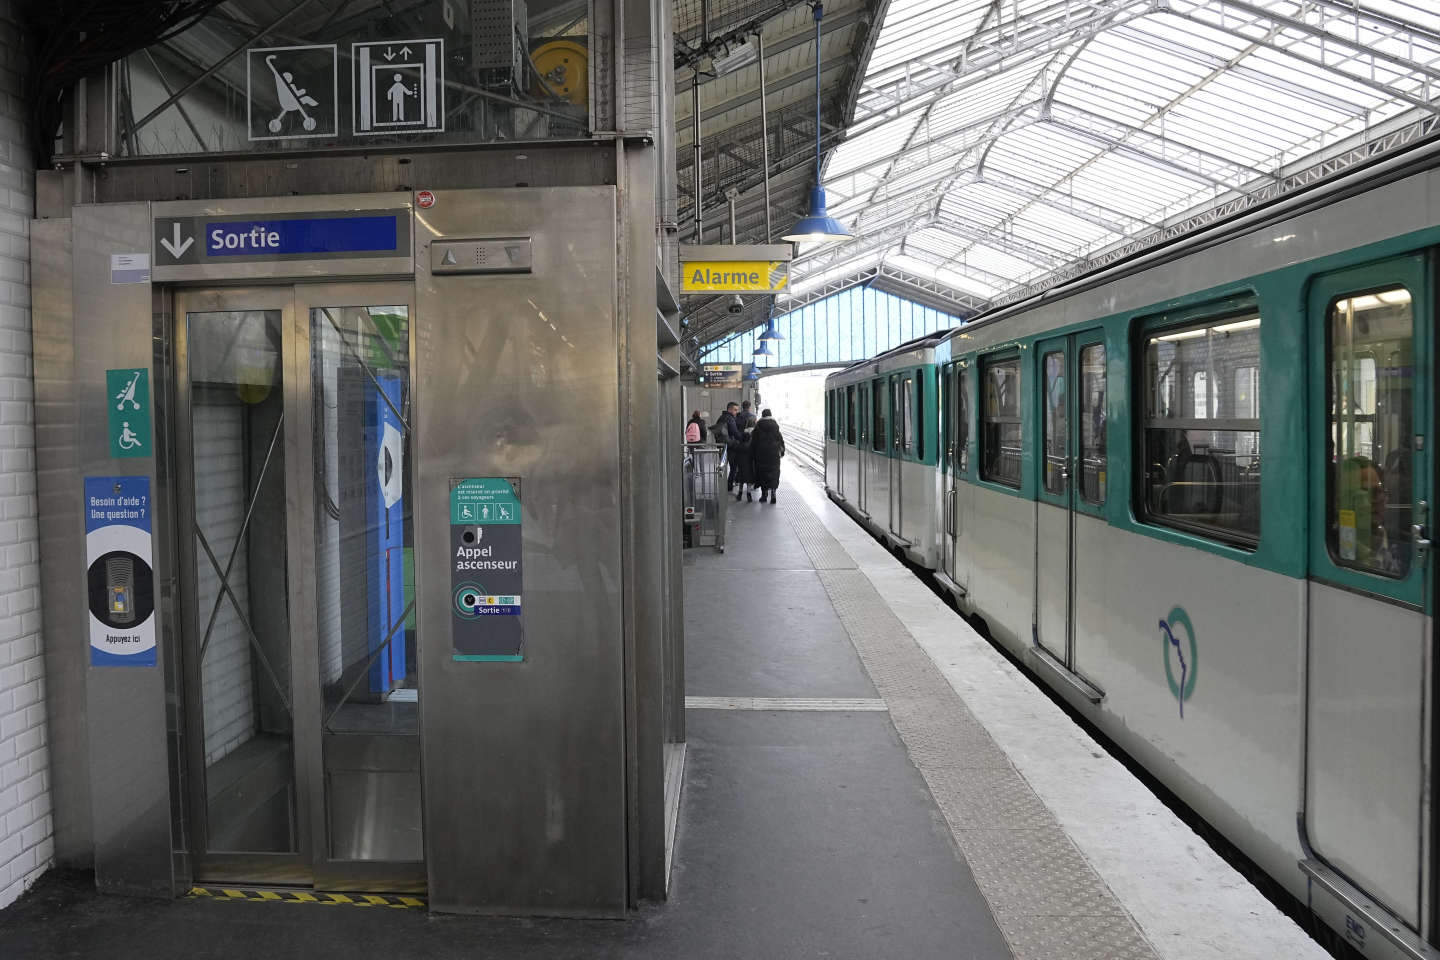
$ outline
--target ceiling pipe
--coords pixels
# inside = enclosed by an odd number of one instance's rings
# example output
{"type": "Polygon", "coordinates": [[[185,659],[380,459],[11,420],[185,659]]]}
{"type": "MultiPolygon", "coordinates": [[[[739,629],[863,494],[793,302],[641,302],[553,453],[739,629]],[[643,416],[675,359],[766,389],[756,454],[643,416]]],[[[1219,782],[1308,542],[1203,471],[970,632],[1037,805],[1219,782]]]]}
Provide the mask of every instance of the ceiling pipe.
{"type": "MultiPolygon", "coordinates": [[[[765,69],[765,57],[763,35],[763,30],[757,30],[755,34],[757,47],[758,60],[760,103],[760,112],[762,139],[762,165],[764,189],[765,243],[769,244],[773,242],[771,215],[770,172],[765,69]]],[[[732,219],[734,215],[734,200],[731,204],[732,219]]]]}
{"type": "Polygon", "coordinates": [[[697,81],[692,87],[692,131],[693,151],[692,180],[694,200],[694,243],[703,243],[703,175],[700,108],[700,86],[697,81]]]}

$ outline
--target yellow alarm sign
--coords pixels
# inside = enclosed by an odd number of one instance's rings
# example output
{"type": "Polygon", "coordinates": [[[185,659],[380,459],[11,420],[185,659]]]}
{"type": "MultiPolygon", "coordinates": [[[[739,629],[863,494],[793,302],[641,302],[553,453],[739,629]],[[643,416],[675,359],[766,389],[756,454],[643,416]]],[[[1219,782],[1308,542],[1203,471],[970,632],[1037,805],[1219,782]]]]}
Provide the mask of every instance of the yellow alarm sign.
{"type": "Polygon", "coordinates": [[[784,290],[788,282],[788,261],[765,260],[761,261],[717,260],[685,262],[682,266],[681,293],[777,293],[784,290]]]}

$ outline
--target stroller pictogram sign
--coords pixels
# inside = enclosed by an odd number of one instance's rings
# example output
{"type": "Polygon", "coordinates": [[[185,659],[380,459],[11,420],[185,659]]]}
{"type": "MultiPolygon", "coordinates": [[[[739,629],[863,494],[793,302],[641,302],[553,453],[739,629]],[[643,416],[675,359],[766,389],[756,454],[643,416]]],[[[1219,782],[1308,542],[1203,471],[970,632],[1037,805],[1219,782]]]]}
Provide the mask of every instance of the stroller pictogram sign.
{"type": "Polygon", "coordinates": [[[326,137],[333,138],[338,135],[338,74],[336,44],[257,48],[247,50],[248,138],[252,141],[326,137]]]}
{"type": "Polygon", "coordinates": [[[145,368],[122,368],[106,370],[106,382],[110,456],[114,458],[131,458],[151,456],[151,416],[149,390],[149,370],[145,368]]]}

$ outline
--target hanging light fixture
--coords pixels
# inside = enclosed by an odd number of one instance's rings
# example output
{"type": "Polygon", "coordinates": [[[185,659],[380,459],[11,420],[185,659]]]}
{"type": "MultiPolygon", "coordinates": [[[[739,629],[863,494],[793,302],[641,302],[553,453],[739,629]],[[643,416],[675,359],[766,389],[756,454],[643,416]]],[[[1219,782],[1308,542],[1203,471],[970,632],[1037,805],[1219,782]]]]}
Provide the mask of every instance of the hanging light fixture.
{"type": "Polygon", "coordinates": [[[786,338],[776,329],[774,318],[768,319],[766,329],[759,335],[758,339],[761,343],[768,341],[780,341],[786,338]]]}
{"type": "Polygon", "coordinates": [[[815,27],[816,111],[816,171],[815,184],[811,189],[807,215],[799,219],[794,227],[783,239],[792,242],[834,242],[850,239],[851,235],[838,221],[828,215],[826,207],[826,199],[821,176],[821,22],[823,14],[823,5],[818,2],[813,5],[815,27]]]}
{"type": "Polygon", "coordinates": [[[761,339],[758,344],[752,355],[759,357],[773,357],[775,354],[767,340],[761,339]]]}

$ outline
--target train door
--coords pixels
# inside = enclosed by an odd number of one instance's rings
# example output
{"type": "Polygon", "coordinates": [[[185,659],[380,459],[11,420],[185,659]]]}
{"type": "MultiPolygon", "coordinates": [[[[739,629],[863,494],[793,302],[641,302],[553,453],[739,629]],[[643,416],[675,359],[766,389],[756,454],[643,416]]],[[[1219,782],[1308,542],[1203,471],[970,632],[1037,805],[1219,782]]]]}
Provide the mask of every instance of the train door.
{"type": "Polygon", "coordinates": [[[903,536],[902,519],[902,498],[903,482],[902,471],[906,447],[910,441],[907,431],[907,419],[905,415],[911,408],[909,391],[912,381],[903,374],[892,374],[889,379],[891,433],[888,456],[884,467],[888,472],[889,530],[897,536],[903,536]]]}
{"type": "MultiPolygon", "coordinates": [[[[1433,748],[1429,719],[1433,689],[1433,560],[1428,537],[1434,503],[1434,315],[1425,257],[1395,258],[1317,278],[1308,293],[1310,483],[1304,832],[1315,857],[1305,862],[1312,875],[1323,880],[1338,874],[1417,932],[1430,925],[1427,891],[1432,884],[1430,784],[1425,780],[1433,748]],[[1332,873],[1311,866],[1317,857],[1332,873]]],[[[1372,935],[1383,935],[1388,923],[1372,923],[1372,935]]]]}
{"type": "Polygon", "coordinates": [[[868,505],[868,465],[871,459],[868,453],[872,423],[871,408],[872,404],[871,387],[868,381],[858,385],[859,399],[858,403],[859,427],[856,451],[856,466],[857,488],[854,503],[857,510],[868,516],[869,512],[868,505]]]}
{"type": "Polygon", "coordinates": [[[940,373],[940,404],[942,428],[942,446],[939,464],[941,475],[941,548],[940,567],[943,574],[954,580],[954,542],[956,525],[957,487],[957,473],[955,458],[960,429],[957,412],[957,364],[952,362],[944,365],[940,373]]]}
{"type": "Polygon", "coordinates": [[[1034,622],[1035,643],[1069,673],[1078,673],[1076,641],[1077,517],[1098,512],[1103,499],[1104,467],[1095,463],[1096,436],[1103,436],[1105,417],[1105,348],[1102,331],[1094,330],[1041,341],[1037,346],[1040,399],[1040,475],[1037,487],[1036,520],[1036,588],[1034,622]]]}
{"type": "Polygon", "coordinates": [[[871,419],[871,441],[867,452],[866,511],[874,525],[883,530],[888,528],[889,494],[888,438],[889,434],[888,388],[886,377],[875,377],[870,381],[871,419]]]}
{"type": "Polygon", "coordinates": [[[961,527],[961,483],[968,474],[970,450],[970,371],[966,361],[956,361],[947,365],[942,377],[944,387],[943,414],[946,426],[946,441],[941,459],[942,471],[942,571],[958,586],[965,585],[959,570],[958,543],[961,527]]]}

